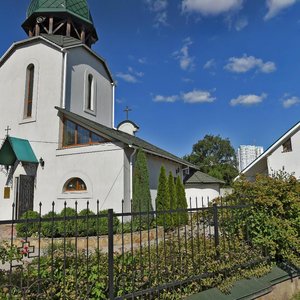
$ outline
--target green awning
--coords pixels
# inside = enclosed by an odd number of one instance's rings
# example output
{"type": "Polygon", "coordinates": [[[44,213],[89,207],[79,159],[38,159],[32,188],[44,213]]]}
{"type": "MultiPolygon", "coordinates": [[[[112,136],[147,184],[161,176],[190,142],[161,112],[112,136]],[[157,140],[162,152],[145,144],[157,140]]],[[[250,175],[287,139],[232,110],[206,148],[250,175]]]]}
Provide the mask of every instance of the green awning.
{"type": "Polygon", "coordinates": [[[28,140],[22,139],[17,138],[8,136],[4,142],[0,150],[0,165],[13,165],[15,162],[17,160],[21,162],[28,163],[34,163],[38,164],[38,161],[36,157],[28,140]]]}

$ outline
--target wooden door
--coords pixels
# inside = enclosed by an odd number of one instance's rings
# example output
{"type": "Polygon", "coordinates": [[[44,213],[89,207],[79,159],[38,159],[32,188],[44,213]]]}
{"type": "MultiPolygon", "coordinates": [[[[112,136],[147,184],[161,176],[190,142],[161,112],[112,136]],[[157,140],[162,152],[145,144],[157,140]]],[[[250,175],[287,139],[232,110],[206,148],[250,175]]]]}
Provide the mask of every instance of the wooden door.
{"type": "Polygon", "coordinates": [[[18,182],[16,208],[16,216],[18,220],[23,214],[29,210],[33,210],[34,192],[34,177],[32,176],[24,175],[20,175],[18,182]]]}

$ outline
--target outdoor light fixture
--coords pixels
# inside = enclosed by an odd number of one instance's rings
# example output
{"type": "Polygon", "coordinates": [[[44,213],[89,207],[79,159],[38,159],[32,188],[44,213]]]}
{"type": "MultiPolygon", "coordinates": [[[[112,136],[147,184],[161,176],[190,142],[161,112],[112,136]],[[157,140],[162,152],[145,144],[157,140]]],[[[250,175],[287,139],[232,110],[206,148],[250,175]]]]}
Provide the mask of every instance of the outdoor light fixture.
{"type": "Polygon", "coordinates": [[[42,157],[39,159],[39,163],[42,168],[44,168],[45,164],[45,162],[42,157]]]}

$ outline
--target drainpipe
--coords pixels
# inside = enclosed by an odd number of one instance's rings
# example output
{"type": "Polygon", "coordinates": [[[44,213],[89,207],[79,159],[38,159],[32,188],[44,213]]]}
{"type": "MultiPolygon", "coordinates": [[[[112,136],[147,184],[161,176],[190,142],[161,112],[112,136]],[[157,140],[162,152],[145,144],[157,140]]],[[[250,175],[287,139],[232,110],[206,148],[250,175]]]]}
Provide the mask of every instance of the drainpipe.
{"type": "Polygon", "coordinates": [[[112,119],[111,124],[112,122],[112,128],[116,128],[114,127],[114,123],[115,111],[114,113],[115,107],[115,84],[113,81],[112,86],[112,119]]]}
{"type": "Polygon", "coordinates": [[[63,50],[63,65],[64,63],[63,70],[63,78],[62,89],[63,87],[62,96],[62,101],[61,106],[64,110],[66,106],[66,91],[67,73],[67,65],[68,51],[64,49],[63,50]]]}
{"type": "MultiPolygon", "coordinates": [[[[133,194],[133,160],[135,153],[136,155],[137,149],[134,149],[133,153],[130,156],[130,185],[129,183],[130,191],[130,200],[132,200],[133,194]]],[[[131,147],[130,145],[129,147],[131,147]]]]}

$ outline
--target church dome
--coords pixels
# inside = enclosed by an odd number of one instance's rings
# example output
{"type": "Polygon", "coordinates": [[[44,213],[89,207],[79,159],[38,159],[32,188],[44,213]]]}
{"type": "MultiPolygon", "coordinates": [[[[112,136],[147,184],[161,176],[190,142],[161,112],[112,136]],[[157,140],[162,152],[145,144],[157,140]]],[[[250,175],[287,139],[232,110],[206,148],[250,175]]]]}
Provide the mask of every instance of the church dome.
{"type": "Polygon", "coordinates": [[[87,0],[31,0],[30,4],[27,11],[27,18],[22,27],[30,37],[33,36],[37,36],[41,34],[49,34],[69,36],[79,39],[83,42],[90,46],[98,40],[98,38],[90,12],[88,5],[87,0]]]}
{"type": "Polygon", "coordinates": [[[32,0],[27,11],[27,18],[36,13],[40,14],[41,13],[68,13],[73,15],[83,21],[93,24],[93,21],[89,10],[88,5],[86,0],[32,0]]]}

